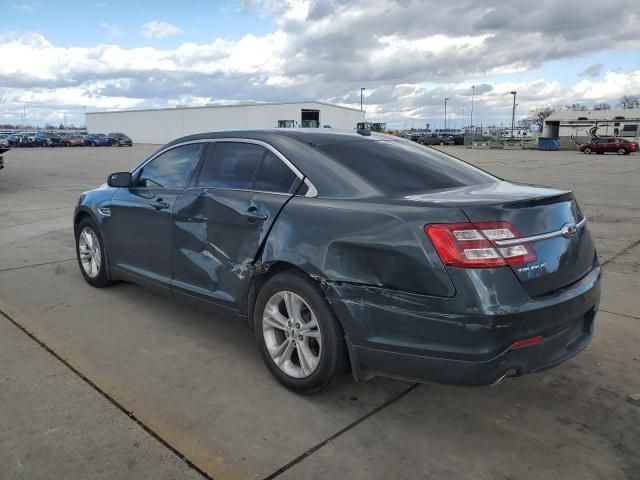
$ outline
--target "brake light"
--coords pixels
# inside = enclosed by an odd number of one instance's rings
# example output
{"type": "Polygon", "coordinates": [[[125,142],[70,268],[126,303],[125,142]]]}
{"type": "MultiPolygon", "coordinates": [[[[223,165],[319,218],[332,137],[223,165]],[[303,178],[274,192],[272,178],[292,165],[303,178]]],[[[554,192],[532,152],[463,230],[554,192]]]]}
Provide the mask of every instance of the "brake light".
{"type": "Polygon", "coordinates": [[[517,244],[500,247],[494,242],[500,240],[521,238],[519,232],[509,222],[490,222],[468,223],[436,224],[429,224],[424,227],[425,232],[435,248],[442,261],[447,265],[465,267],[481,268],[520,264],[530,262],[536,259],[535,253],[527,244],[517,244]]]}

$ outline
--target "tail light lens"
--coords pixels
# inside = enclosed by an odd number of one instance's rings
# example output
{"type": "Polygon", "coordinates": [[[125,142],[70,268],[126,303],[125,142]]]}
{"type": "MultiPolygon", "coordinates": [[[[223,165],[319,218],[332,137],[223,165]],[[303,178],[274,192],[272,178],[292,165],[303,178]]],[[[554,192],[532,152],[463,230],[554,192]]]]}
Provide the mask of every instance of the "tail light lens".
{"type": "Polygon", "coordinates": [[[494,241],[520,238],[519,232],[509,222],[492,222],[468,223],[434,224],[425,225],[424,229],[441,259],[446,265],[481,268],[520,264],[533,261],[537,258],[531,247],[524,243],[500,247],[494,241]]]}

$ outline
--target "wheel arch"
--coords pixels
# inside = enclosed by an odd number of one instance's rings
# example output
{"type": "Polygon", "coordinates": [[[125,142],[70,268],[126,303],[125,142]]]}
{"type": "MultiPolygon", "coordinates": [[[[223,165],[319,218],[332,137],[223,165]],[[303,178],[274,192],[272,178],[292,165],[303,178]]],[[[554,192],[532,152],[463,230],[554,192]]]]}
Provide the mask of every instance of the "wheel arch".
{"type": "Polygon", "coordinates": [[[79,208],[76,212],[74,216],[74,232],[76,231],[78,226],[83,219],[88,218],[92,220],[97,226],[98,223],[95,217],[89,209],[83,208],[79,208]]]}
{"type": "MultiPolygon", "coordinates": [[[[315,282],[321,290],[326,300],[326,295],[322,287],[323,277],[317,275],[313,275],[301,267],[287,261],[279,260],[264,263],[259,261],[255,263],[253,273],[250,279],[245,302],[240,308],[240,314],[246,314],[248,323],[251,329],[253,329],[253,316],[255,303],[259,292],[269,279],[279,274],[286,272],[296,272],[315,282]]],[[[334,308],[329,304],[332,310],[334,308]]],[[[341,323],[340,319],[337,320],[341,323]]]]}

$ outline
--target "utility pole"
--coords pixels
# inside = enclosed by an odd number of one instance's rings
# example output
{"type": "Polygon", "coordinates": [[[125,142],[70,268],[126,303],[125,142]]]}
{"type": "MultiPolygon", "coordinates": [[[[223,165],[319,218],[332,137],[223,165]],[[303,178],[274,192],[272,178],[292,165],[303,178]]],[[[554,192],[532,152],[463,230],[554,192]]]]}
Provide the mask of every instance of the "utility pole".
{"type": "Polygon", "coordinates": [[[462,110],[463,114],[462,125],[463,130],[465,127],[465,107],[460,107],[459,110],[462,110]]]}
{"type": "Polygon", "coordinates": [[[360,89],[361,99],[361,111],[363,111],[363,91],[364,91],[367,89],[363,87],[360,89]]]}
{"type": "MultiPolygon", "coordinates": [[[[476,87],[475,85],[471,85],[471,119],[469,122],[469,126],[472,127],[473,127],[473,94],[476,93],[476,87]]],[[[474,136],[475,134],[475,128],[474,131],[474,136]]]]}
{"type": "Polygon", "coordinates": [[[447,102],[449,99],[450,98],[446,97],[444,99],[444,130],[448,129],[447,128],[447,102]]]}
{"type": "Polygon", "coordinates": [[[513,102],[512,117],[511,136],[512,140],[514,137],[515,118],[516,98],[517,93],[516,91],[512,91],[509,93],[513,95],[513,102]]]}

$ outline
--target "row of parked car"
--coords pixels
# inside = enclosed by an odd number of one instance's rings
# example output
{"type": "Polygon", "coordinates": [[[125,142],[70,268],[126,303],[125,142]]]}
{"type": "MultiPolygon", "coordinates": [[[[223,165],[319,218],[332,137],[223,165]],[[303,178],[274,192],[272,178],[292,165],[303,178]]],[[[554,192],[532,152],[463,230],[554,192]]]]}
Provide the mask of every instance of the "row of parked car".
{"type": "Polygon", "coordinates": [[[455,135],[423,132],[413,132],[407,135],[408,139],[412,140],[424,145],[464,145],[464,134],[453,134],[455,135]]]}
{"type": "Polygon", "coordinates": [[[106,134],[61,133],[41,131],[24,132],[0,133],[0,147],[63,147],[86,146],[98,147],[99,146],[132,146],[132,140],[127,135],[117,132],[106,134]]]}

